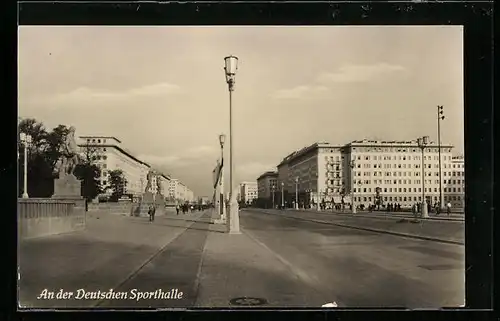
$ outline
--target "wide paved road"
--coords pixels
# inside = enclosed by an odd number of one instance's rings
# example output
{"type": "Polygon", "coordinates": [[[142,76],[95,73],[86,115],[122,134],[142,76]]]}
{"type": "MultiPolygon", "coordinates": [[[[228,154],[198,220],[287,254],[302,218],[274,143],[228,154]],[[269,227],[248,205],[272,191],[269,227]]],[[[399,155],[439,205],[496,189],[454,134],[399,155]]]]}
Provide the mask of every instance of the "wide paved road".
{"type": "MultiPolygon", "coordinates": [[[[352,307],[384,307],[393,306],[413,308],[423,308],[454,307],[464,304],[465,282],[464,263],[465,259],[464,246],[412,239],[339,227],[320,223],[300,221],[288,218],[243,210],[240,216],[241,228],[253,238],[278,256],[298,275],[305,275],[307,286],[312,287],[343,306],[352,307]]],[[[269,295],[280,295],[276,293],[269,295]]]]}

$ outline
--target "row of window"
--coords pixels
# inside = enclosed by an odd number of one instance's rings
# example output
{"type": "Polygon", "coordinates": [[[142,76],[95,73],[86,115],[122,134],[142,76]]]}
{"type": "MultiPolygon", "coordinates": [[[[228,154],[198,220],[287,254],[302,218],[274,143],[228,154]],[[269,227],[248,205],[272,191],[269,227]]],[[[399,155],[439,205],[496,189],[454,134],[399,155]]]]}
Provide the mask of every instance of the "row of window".
{"type": "MultiPolygon", "coordinates": [[[[87,143],[94,143],[98,142],[96,143],[101,143],[101,139],[87,139],[87,143]]],[[[102,139],[102,143],[106,143],[106,139],[102,139]]]]}
{"type": "MultiPolygon", "coordinates": [[[[360,147],[353,147],[352,149],[354,150],[366,152],[421,152],[420,148],[402,148],[380,147],[364,147],[366,148],[360,147]]],[[[438,153],[440,149],[436,148],[431,148],[427,147],[429,148],[425,148],[425,152],[431,152],[438,153]]],[[[447,152],[451,152],[451,148],[441,148],[442,152],[446,153],[447,152]]],[[[451,156],[447,156],[450,157],[451,159],[451,156]]]]}
{"type": "MultiPolygon", "coordinates": [[[[410,193],[412,192],[412,188],[383,188],[383,192],[387,192],[392,193],[390,192],[401,193],[405,193],[409,192],[410,193]]],[[[353,188],[353,192],[356,193],[356,192],[361,193],[361,192],[366,193],[370,193],[372,192],[372,188],[353,188]]],[[[461,193],[462,189],[460,188],[444,188],[444,192],[450,192],[461,193]]],[[[437,193],[438,192],[438,188],[424,188],[425,193],[426,192],[433,192],[437,193]]],[[[413,193],[421,192],[423,188],[413,188],[413,193]]],[[[373,192],[377,191],[374,187],[373,192]]]]}
{"type": "Polygon", "coordinates": [[[92,160],[96,161],[97,160],[107,160],[107,156],[105,155],[95,155],[97,156],[93,156],[92,159],[92,160]]]}
{"type": "MultiPolygon", "coordinates": [[[[412,180],[373,180],[373,184],[380,184],[381,186],[382,182],[389,185],[392,184],[397,185],[412,184],[412,180]]],[[[461,185],[465,184],[465,180],[445,180],[444,179],[443,184],[447,184],[449,185],[454,184],[461,185]]],[[[365,184],[369,185],[372,184],[372,180],[353,180],[354,185],[359,184],[357,185],[365,184]]],[[[426,184],[433,184],[433,180],[424,180],[425,185],[426,184]]],[[[413,184],[421,184],[421,180],[415,180],[414,179],[413,184]]],[[[434,180],[434,184],[439,184],[439,180],[434,180]]]]}
{"type": "MultiPolygon", "coordinates": [[[[363,156],[359,155],[355,158],[358,160],[368,160],[366,161],[373,160],[404,160],[402,161],[411,160],[421,160],[421,156],[409,156],[405,155],[393,156],[388,155],[384,156],[377,155],[373,156],[367,156],[369,155],[363,156]]],[[[435,160],[439,161],[439,156],[436,156],[424,155],[424,160],[435,160]]],[[[444,161],[445,160],[452,160],[452,156],[442,156],[444,161]]],[[[460,165],[464,165],[462,164],[457,164],[457,166],[460,165]]]]}
{"type": "MultiPolygon", "coordinates": [[[[374,177],[375,176],[421,176],[421,173],[419,171],[411,172],[398,171],[396,172],[387,172],[389,171],[383,172],[379,171],[369,172],[353,171],[355,177],[356,176],[371,176],[372,172],[374,177]]],[[[442,176],[446,177],[448,176],[452,177],[459,176],[465,176],[463,172],[442,172],[442,176]]],[[[427,171],[429,172],[425,172],[426,176],[432,176],[432,172],[427,171]]],[[[435,176],[439,176],[439,172],[435,170],[434,175],[435,176]]]]}
{"type": "MultiPolygon", "coordinates": [[[[420,196],[412,196],[414,197],[408,196],[409,197],[403,196],[391,196],[387,197],[384,197],[384,201],[393,202],[401,201],[399,202],[418,201],[422,201],[422,197],[420,196]]],[[[372,197],[354,197],[354,200],[358,202],[364,201],[365,202],[370,202],[372,201],[372,197]]],[[[444,196],[444,200],[446,201],[450,201],[452,200],[456,201],[460,201],[462,197],[458,196],[444,196]]],[[[437,202],[439,201],[437,196],[434,196],[434,201],[437,202]]]]}
{"type": "MultiPolygon", "coordinates": [[[[409,168],[407,169],[413,168],[420,169],[422,164],[361,164],[363,165],[362,167],[360,163],[355,166],[358,168],[364,167],[362,168],[372,168],[372,165],[373,165],[373,168],[383,168],[387,169],[394,168],[409,168]]],[[[452,168],[452,166],[448,164],[443,164],[443,168],[452,168]]],[[[432,168],[432,164],[425,164],[424,168],[432,168]]],[[[439,164],[434,164],[434,168],[439,168],[439,164]]],[[[453,168],[455,168],[455,165],[453,165],[453,168]]]]}

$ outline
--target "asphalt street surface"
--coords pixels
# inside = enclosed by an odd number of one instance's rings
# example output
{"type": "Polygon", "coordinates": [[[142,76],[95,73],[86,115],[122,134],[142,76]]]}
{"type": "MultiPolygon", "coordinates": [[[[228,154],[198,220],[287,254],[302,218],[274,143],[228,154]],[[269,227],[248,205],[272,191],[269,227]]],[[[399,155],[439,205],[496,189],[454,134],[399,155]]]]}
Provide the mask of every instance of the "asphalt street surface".
{"type": "Polygon", "coordinates": [[[425,241],[351,229],[318,223],[301,221],[278,216],[246,211],[241,211],[240,220],[243,229],[285,259],[296,269],[307,273],[312,280],[309,285],[324,293],[330,294],[332,299],[347,307],[391,307],[426,308],[455,307],[464,304],[465,288],[465,246],[452,245],[429,241],[425,241]]]}

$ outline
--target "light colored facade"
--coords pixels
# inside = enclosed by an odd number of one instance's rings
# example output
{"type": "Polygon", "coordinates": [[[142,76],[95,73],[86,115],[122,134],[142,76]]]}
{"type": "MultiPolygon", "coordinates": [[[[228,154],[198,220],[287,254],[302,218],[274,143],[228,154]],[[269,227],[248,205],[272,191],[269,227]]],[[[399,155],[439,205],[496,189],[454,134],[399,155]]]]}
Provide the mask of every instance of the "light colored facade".
{"type": "Polygon", "coordinates": [[[345,182],[343,173],[345,165],[345,161],[341,152],[342,147],[324,142],[320,142],[306,147],[290,155],[288,159],[288,177],[285,184],[288,186],[288,200],[295,201],[295,195],[297,190],[299,203],[316,203],[324,201],[329,202],[333,201],[340,202],[345,182]]]}
{"type": "MultiPolygon", "coordinates": [[[[427,202],[432,205],[439,202],[439,166],[438,147],[436,143],[432,142],[424,149],[424,155],[422,160],[422,151],[415,141],[384,141],[362,140],[345,145],[343,151],[347,165],[353,159],[356,165],[352,172],[348,166],[346,185],[348,191],[353,191],[356,203],[367,205],[375,203],[376,188],[380,187],[380,196],[383,203],[399,203],[403,207],[409,207],[415,203],[422,201],[422,184],[424,184],[424,192],[427,202]],[[422,177],[422,166],[424,166],[424,177],[422,177]]],[[[452,162],[452,146],[441,144],[441,151],[443,174],[443,182],[448,179],[444,174],[444,169],[449,167],[452,162]]]]}
{"type": "Polygon", "coordinates": [[[446,203],[450,202],[453,208],[464,208],[465,204],[465,161],[463,156],[456,156],[451,158],[451,162],[447,162],[442,170],[443,177],[444,183],[444,202],[446,203]]]}
{"type": "Polygon", "coordinates": [[[169,190],[168,196],[172,199],[182,202],[194,202],[195,200],[195,196],[193,192],[183,183],[178,179],[175,179],[171,178],[169,184],[168,190],[169,190]]]}
{"type": "Polygon", "coordinates": [[[258,197],[258,186],[257,182],[244,182],[240,184],[240,194],[239,192],[240,197],[240,201],[245,203],[248,204],[252,203],[252,201],[258,197]]]}
{"type": "Polygon", "coordinates": [[[275,191],[278,191],[278,173],[269,171],[264,173],[260,176],[257,179],[257,197],[260,198],[264,199],[268,199],[272,197],[272,190],[273,185],[275,187],[275,191]]]}
{"type": "MultiPolygon", "coordinates": [[[[278,165],[278,181],[284,181],[288,194],[284,197],[290,202],[295,201],[296,188],[299,203],[333,202],[338,203],[343,201],[347,204],[351,203],[353,196],[357,205],[363,204],[367,206],[379,199],[383,204],[394,203],[407,207],[422,201],[422,182],[426,199],[432,205],[439,202],[439,156],[437,143],[431,142],[424,150],[424,176],[422,180],[422,151],[415,141],[377,141],[364,139],[343,145],[334,145],[327,143],[317,143],[290,154],[278,165]],[[354,159],[355,167],[351,169],[350,164],[354,159]]],[[[443,194],[445,202],[451,201],[453,207],[463,207],[464,189],[464,157],[452,157],[452,145],[442,143],[441,148],[443,194]]],[[[264,184],[259,184],[259,193],[266,193],[264,184]]]]}
{"type": "MultiPolygon", "coordinates": [[[[152,166],[138,159],[131,153],[122,147],[121,141],[114,137],[108,136],[80,136],[78,144],[81,154],[85,157],[92,153],[92,160],[101,170],[100,180],[103,187],[109,186],[109,171],[121,169],[127,181],[125,189],[125,194],[132,194],[134,197],[139,196],[143,193],[146,186],[147,178],[147,174],[152,166]]],[[[104,194],[111,194],[110,189],[104,194]]]]}
{"type": "Polygon", "coordinates": [[[164,174],[157,171],[153,171],[153,175],[151,179],[151,192],[155,194],[158,193],[158,179],[160,183],[160,185],[161,193],[166,197],[170,196],[169,195],[170,180],[171,178],[164,174]]]}

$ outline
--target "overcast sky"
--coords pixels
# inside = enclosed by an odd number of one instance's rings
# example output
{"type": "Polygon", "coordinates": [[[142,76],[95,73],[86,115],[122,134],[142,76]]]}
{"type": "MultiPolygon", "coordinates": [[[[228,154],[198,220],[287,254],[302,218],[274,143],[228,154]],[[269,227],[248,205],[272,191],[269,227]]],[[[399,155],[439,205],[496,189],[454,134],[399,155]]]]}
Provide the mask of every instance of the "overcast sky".
{"type": "Polygon", "coordinates": [[[442,142],[454,144],[457,155],[463,153],[463,28],[453,26],[393,27],[25,27],[19,28],[19,113],[21,117],[33,117],[45,123],[49,129],[61,124],[76,126],[77,135],[103,135],[119,137],[125,146],[139,157],[186,183],[198,195],[212,195],[212,171],[220,154],[218,134],[229,131],[228,93],[223,70],[225,56],[232,54],[240,58],[233,101],[234,121],[234,153],[236,168],[236,181],[254,181],[263,171],[270,170],[288,153],[318,141],[341,144],[360,139],[409,140],[425,134],[437,141],[436,105],[444,105],[446,118],[442,125],[442,142]]]}

